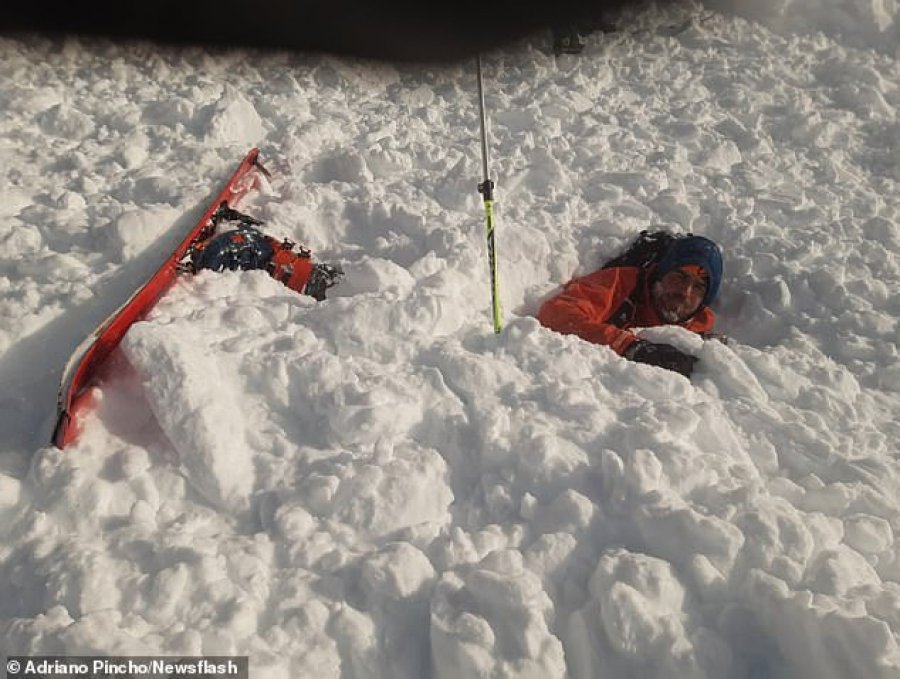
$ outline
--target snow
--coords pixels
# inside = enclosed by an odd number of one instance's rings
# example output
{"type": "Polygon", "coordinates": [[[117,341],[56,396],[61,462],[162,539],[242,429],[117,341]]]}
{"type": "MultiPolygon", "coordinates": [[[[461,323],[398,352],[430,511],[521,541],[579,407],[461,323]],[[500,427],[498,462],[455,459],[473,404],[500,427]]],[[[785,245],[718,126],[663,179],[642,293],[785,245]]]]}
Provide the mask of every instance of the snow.
{"type": "Polygon", "coordinates": [[[895,0],[765,0],[759,2],[741,2],[737,0],[704,0],[704,5],[709,8],[728,13],[732,12],[760,22],[775,31],[783,34],[820,32],[836,38],[845,44],[860,48],[876,49],[897,56],[900,43],[900,4],[895,0]]]}
{"type": "Polygon", "coordinates": [[[238,654],[250,656],[253,677],[896,677],[900,671],[900,525],[898,297],[900,286],[900,77],[896,2],[802,1],[728,5],[708,3],[636,13],[618,34],[593,34],[581,56],[549,56],[549,36],[538,36],[484,56],[505,329],[491,332],[474,64],[399,67],[328,57],[21,37],[0,39],[0,318],[0,650],[4,654],[238,654]],[[205,273],[179,282],[112,355],[96,393],[98,405],[78,443],[62,452],[48,445],[58,378],[71,350],[160,263],[252,144],[258,146],[274,177],[241,208],[267,221],[267,231],[309,245],[320,260],[342,264],[348,276],[321,304],[295,294],[260,272],[205,273]],[[728,345],[669,327],[646,331],[701,358],[691,380],[542,328],[532,316],[570,276],[588,272],[653,224],[708,235],[725,248],[725,280],[715,308],[728,345]]]}

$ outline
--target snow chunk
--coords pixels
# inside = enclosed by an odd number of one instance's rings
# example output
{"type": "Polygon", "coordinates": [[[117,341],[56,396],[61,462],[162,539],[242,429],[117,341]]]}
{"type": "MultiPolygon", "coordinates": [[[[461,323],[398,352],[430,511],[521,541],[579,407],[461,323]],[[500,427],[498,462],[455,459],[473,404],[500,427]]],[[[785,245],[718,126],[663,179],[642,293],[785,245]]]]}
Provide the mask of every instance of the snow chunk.
{"type": "Polygon", "coordinates": [[[70,191],[63,191],[56,200],[56,206],[63,210],[83,210],[86,206],[86,201],[80,194],[70,191]]]}
{"type": "Polygon", "coordinates": [[[844,545],[839,545],[835,549],[822,552],[810,565],[807,580],[814,591],[833,595],[837,597],[846,597],[855,589],[867,586],[877,587],[880,583],[880,578],[874,569],[861,554],[844,545]]]}
{"type": "Polygon", "coordinates": [[[116,476],[126,479],[134,479],[144,474],[151,466],[149,455],[145,449],[131,447],[121,451],[112,457],[108,466],[110,471],[114,471],[116,476]]]}
{"type": "Polygon", "coordinates": [[[226,86],[224,93],[214,108],[205,137],[206,143],[219,144],[239,144],[245,146],[259,145],[266,136],[266,129],[262,119],[251,102],[246,99],[238,90],[230,86],[226,86]]]}
{"type": "Polygon", "coordinates": [[[435,571],[427,557],[419,550],[409,543],[404,542],[391,544],[365,559],[362,571],[362,580],[366,589],[372,594],[396,600],[412,597],[427,587],[435,578],[435,571]]]}
{"type": "Polygon", "coordinates": [[[110,243],[117,253],[121,262],[133,258],[145,251],[147,247],[168,230],[179,217],[179,213],[173,208],[168,206],[157,205],[140,210],[129,211],[122,214],[112,223],[110,230],[110,243]]]}
{"type": "Polygon", "coordinates": [[[172,127],[179,125],[189,125],[194,113],[194,103],[187,99],[178,97],[173,97],[169,99],[147,103],[142,112],[142,121],[152,125],[166,125],[172,127]]]}
{"type": "Polygon", "coordinates": [[[561,492],[565,487],[573,483],[573,479],[583,472],[588,465],[589,460],[586,452],[578,446],[562,437],[543,434],[532,438],[531,445],[523,447],[519,464],[522,476],[532,488],[538,489],[545,494],[561,492]]]}
{"type": "Polygon", "coordinates": [[[373,181],[373,175],[367,166],[365,158],[362,154],[352,151],[339,151],[330,156],[326,156],[318,162],[311,177],[312,181],[326,183],[334,181],[354,184],[367,183],[373,181]]]}
{"type": "Polygon", "coordinates": [[[615,652],[637,658],[655,647],[675,651],[687,645],[681,620],[685,597],[685,592],[666,561],[618,550],[602,557],[590,581],[590,592],[595,599],[602,602],[600,611],[604,634],[615,652]]]}
{"type": "Polygon", "coordinates": [[[392,290],[401,296],[407,296],[415,284],[415,280],[406,269],[389,260],[364,256],[360,261],[345,269],[346,277],[336,289],[334,296],[351,296],[367,292],[375,292],[392,290]]]}
{"type": "Polygon", "coordinates": [[[150,152],[150,142],[146,134],[139,130],[127,136],[121,143],[116,156],[118,161],[127,169],[132,169],[137,168],[144,164],[147,160],[150,152]]]}
{"type": "Polygon", "coordinates": [[[566,638],[566,647],[573,676],[579,679],[600,676],[670,676],[687,677],[726,676],[730,660],[724,647],[710,630],[698,628],[689,609],[685,590],[668,563],[657,558],[613,548],[603,554],[589,582],[590,601],[570,617],[566,638]],[[710,659],[706,657],[707,668],[697,648],[699,644],[720,649],[717,654],[712,654],[719,666],[714,668],[710,659]]]}
{"type": "Polygon", "coordinates": [[[705,149],[695,160],[696,163],[710,170],[716,170],[724,174],[728,174],[732,166],[741,162],[742,158],[741,151],[735,143],[729,140],[725,140],[709,149],[705,149]]]}
{"type": "Polygon", "coordinates": [[[389,679],[381,669],[385,664],[385,659],[378,646],[378,634],[372,619],[367,615],[346,605],[335,617],[331,630],[336,640],[341,657],[341,676],[368,677],[375,679],[389,679]]]}
{"type": "Polygon", "coordinates": [[[291,409],[310,432],[315,432],[329,443],[350,447],[373,444],[381,439],[392,440],[401,436],[422,419],[424,406],[406,374],[372,374],[369,363],[342,361],[331,354],[321,354],[288,367],[291,392],[291,409]]]}
{"type": "Polygon", "coordinates": [[[453,494],[447,482],[447,466],[442,457],[432,450],[405,446],[392,452],[390,458],[381,460],[361,460],[347,464],[336,460],[331,466],[331,474],[325,474],[328,467],[322,465],[323,471],[308,477],[304,487],[315,512],[351,525],[362,534],[373,538],[386,535],[398,530],[426,523],[444,524],[449,520],[448,508],[453,500],[453,494]]]}
{"type": "Polygon", "coordinates": [[[85,138],[93,134],[95,127],[93,119],[89,116],[77,110],[66,104],[58,104],[39,114],[37,118],[42,130],[48,134],[73,140],[85,138]]]}
{"type": "Polygon", "coordinates": [[[521,553],[512,550],[490,552],[478,565],[447,573],[440,580],[432,600],[431,615],[431,645],[438,679],[467,676],[545,677],[565,677],[566,673],[562,644],[550,631],[553,617],[553,608],[538,576],[524,568],[521,553]]]}
{"type": "Polygon", "coordinates": [[[893,531],[890,523],[882,518],[874,516],[857,514],[849,516],[844,519],[845,538],[846,543],[860,552],[872,554],[879,554],[889,549],[894,543],[893,531]]]}
{"type": "Polygon", "coordinates": [[[133,201],[143,204],[150,203],[168,203],[176,206],[182,195],[181,186],[170,177],[164,176],[147,176],[136,180],[132,196],[133,201]]]}
{"type": "Polygon", "coordinates": [[[16,505],[19,501],[21,489],[21,484],[17,479],[0,473],[0,510],[11,508],[16,505]]]}
{"type": "Polygon", "coordinates": [[[30,205],[34,202],[34,197],[28,192],[22,189],[14,188],[7,188],[0,191],[0,218],[4,218],[16,216],[26,207],[30,205]]]}
{"type": "Polygon", "coordinates": [[[204,350],[204,345],[167,326],[138,322],[127,333],[121,345],[128,360],[142,375],[149,404],[167,437],[180,455],[185,475],[194,488],[213,504],[233,510],[240,510],[247,506],[254,482],[253,460],[248,456],[241,407],[230,398],[230,392],[218,388],[223,379],[216,361],[204,350]]]}
{"type": "Polygon", "coordinates": [[[897,676],[899,648],[890,628],[886,622],[861,610],[851,611],[824,598],[815,597],[809,590],[792,591],[782,580],[756,569],[750,575],[743,596],[752,613],[782,654],[786,675],[801,677],[820,677],[824,679],[841,679],[846,676],[846,668],[851,668],[854,676],[884,679],[897,676]]]}
{"type": "MultiPolygon", "coordinates": [[[[11,259],[17,258],[26,253],[32,253],[40,250],[43,244],[41,234],[37,231],[14,223],[11,225],[7,224],[8,231],[0,240],[0,256],[11,259]]],[[[0,208],[0,213],[2,213],[2,208],[0,208]]]]}
{"type": "Polygon", "coordinates": [[[390,544],[364,558],[361,573],[361,584],[374,619],[381,632],[382,646],[386,651],[388,665],[385,670],[385,677],[407,677],[411,679],[427,676],[430,658],[428,652],[428,628],[430,596],[435,578],[435,571],[424,554],[408,542],[390,544]]]}

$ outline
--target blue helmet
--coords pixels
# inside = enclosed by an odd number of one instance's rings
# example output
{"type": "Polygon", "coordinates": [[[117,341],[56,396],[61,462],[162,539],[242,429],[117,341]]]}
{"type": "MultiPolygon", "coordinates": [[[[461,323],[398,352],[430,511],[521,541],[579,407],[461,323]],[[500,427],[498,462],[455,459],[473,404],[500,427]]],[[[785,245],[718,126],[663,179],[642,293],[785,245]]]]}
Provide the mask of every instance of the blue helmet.
{"type": "Polygon", "coordinates": [[[674,240],[660,260],[653,277],[657,279],[669,272],[685,265],[699,265],[708,273],[709,277],[706,293],[702,302],[704,306],[711,304],[717,296],[723,273],[723,262],[721,250],[713,241],[701,236],[691,235],[674,240]]]}

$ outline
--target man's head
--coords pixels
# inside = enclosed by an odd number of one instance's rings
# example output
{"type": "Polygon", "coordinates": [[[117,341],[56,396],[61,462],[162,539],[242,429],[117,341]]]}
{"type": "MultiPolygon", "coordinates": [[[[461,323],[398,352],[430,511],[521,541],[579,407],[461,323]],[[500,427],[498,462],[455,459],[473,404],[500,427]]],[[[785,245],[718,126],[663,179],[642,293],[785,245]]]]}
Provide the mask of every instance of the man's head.
{"type": "Polygon", "coordinates": [[[699,236],[688,236],[674,241],[656,267],[651,284],[651,297],[660,316],[669,323],[681,323],[693,316],[702,307],[711,304],[718,292],[723,270],[722,256],[719,247],[709,239],[699,236]]]}

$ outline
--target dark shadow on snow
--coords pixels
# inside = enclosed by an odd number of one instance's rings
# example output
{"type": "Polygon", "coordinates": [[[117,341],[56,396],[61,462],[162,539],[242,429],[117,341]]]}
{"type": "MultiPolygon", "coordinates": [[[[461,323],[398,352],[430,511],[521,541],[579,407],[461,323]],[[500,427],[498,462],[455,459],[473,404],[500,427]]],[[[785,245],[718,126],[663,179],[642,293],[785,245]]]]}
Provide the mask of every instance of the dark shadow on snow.
{"type": "Polygon", "coordinates": [[[21,339],[0,357],[0,453],[35,449],[50,444],[56,414],[57,392],[62,374],[70,355],[91,332],[143,285],[164,262],[221,189],[217,185],[206,198],[173,223],[171,227],[144,250],[142,254],[121,264],[113,273],[97,283],[91,298],[66,310],[41,328],[21,339]]]}

